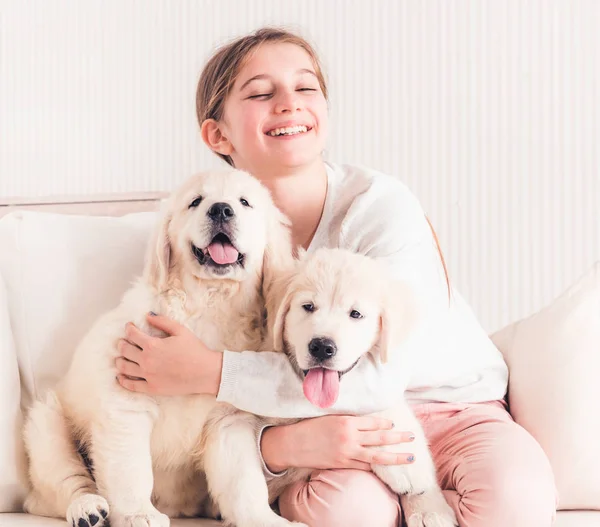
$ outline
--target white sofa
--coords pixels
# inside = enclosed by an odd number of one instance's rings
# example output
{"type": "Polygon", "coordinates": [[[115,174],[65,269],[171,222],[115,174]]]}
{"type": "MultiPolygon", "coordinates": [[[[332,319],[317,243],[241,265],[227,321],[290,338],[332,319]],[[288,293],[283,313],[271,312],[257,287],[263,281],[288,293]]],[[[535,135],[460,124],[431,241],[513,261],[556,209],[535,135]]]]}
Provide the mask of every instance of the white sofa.
{"type": "MultiPolygon", "coordinates": [[[[0,219],[0,527],[57,527],[67,522],[21,514],[25,464],[19,433],[23,410],[31,400],[57,381],[66,368],[73,348],[95,317],[115,304],[133,276],[140,272],[146,241],[156,216],[151,212],[130,214],[119,217],[81,216],[32,212],[14,212],[0,219]]],[[[557,515],[556,527],[600,527],[600,454],[596,455],[595,442],[600,434],[600,414],[590,402],[600,397],[600,272],[600,263],[568,291],[544,310],[495,334],[493,338],[506,357],[511,372],[510,389],[511,412],[517,421],[534,435],[549,455],[561,494],[560,509],[557,515]]],[[[173,520],[174,527],[219,525],[215,521],[199,520],[173,520]]]]}

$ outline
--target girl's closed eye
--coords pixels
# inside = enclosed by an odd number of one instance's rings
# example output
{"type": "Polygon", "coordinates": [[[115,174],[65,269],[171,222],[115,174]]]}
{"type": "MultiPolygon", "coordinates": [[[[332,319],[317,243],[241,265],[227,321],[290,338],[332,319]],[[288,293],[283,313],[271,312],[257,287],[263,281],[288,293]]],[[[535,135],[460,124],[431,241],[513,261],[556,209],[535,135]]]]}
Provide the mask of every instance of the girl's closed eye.
{"type": "MultiPolygon", "coordinates": [[[[268,93],[263,93],[251,95],[246,98],[250,99],[263,99],[265,100],[273,96],[272,92],[268,93]]],[[[315,88],[303,87],[304,88],[299,88],[295,91],[304,92],[315,92],[319,91],[315,88]]]]}
{"type": "Polygon", "coordinates": [[[262,94],[257,94],[248,96],[247,98],[250,99],[265,99],[269,98],[274,94],[270,93],[260,93],[262,94]]]}

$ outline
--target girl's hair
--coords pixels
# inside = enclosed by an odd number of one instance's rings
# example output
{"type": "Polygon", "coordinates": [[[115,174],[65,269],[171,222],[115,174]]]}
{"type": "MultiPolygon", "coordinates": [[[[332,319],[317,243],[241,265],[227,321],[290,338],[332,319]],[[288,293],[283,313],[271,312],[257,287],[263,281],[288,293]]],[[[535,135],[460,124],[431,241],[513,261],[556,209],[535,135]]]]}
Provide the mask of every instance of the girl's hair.
{"type": "MultiPolygon", "coordinates": [[[[260,46],[266,43],[289,43],[297,45],[306,51],[311,58],[320,87],[327,101],[327,87],[322,68],[317,53],[305,39],[282,28],[264,27],[248,35],[237,39],[223,46],[216,51],[206,64],[200,76],[196,93],[196,110],[199,126],[207,119],[218,121],[222,118],[226,99],[230,92],[242,68],[260,46]]],[[[228,155],[217,154],[229,164],[233,166],[232,159],[228,155]]]]}

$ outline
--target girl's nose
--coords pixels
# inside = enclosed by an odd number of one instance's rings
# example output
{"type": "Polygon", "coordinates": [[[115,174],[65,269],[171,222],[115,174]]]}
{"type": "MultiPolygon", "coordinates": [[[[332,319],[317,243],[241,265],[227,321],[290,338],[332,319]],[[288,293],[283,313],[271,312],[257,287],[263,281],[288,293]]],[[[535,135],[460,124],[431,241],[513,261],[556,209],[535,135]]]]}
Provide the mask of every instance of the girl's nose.
{"type": "Polygon", "coordinates": [[[279,114],[280,113],[292,113],[301,109],[300,101],[295,91],[286,91],[280,93],[277,98],[275,102],[275,112],[279,114]]]}

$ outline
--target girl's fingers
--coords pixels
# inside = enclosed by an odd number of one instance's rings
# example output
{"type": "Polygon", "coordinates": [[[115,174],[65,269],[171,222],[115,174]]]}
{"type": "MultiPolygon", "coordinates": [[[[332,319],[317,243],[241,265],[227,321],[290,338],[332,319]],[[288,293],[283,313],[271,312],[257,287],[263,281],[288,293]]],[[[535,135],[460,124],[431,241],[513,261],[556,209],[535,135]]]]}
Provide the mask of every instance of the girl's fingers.
{"type": "Polygon", "coordinates": [[[183,334],[186,330],[185,326],[168,317],[160,315],[150,312],[147,317],[147,321],[153,326],[163,331],[169,336],[175,336],[183,334]]]}
{"type": "Polygon", "coordinates": [[[139,364],[141,361],[141,357],[142,351],[136,346],[124,339],[120,339],[117,344],[117,348],[121,356],[128,360],[139,364]]]}
{"type": "Polygon", "coordinates": [[[361,416],[356,418],[356,426],[358,430],[364,431],[387,430],[392,429],[394,425],[393,421],[379,417],[371,416],[361,416]]]}
{"type": "Polygon", "coordinates": [[[125,336],[127,341],[141,349],[147,348],[152,338],[152,337],[147,334],[139,329],[132,323],[127,323],[125,327],[125,336]]]}
{"type": "Polygon", "coordinates": [[[380,446],[404,443],[410,442],[414,440],[414,435],[410,432],[383,430],[371,431],[361,432],[360,437],[360,441],[363,446],[380,446]]]}
{"type": "Polygon", "coordinates": [[[118,372],[128,377],[141,379],[142,374],[140,366],[136,363],[120,357],[116,359],[116,365],[118,372]]]}
{"type": "Polygon", "coordinates": [[[370,465],[402,465],[414,462],[414,455],[410,453],[398,453],[390,452],[369,448],[365,448],[360,450],[359,454],[354,458],[358,461],[361,461],[370,465]]]}
{"type": "Polygon", "coordinates": [[[342,467],[344,468],[362,470],[367,471],[371,471],[371,464],[356,460],[352,460],[348,465],[349,466],[342,467]]]}
{"type": "Polygon", "coordinates": [[[144,380],[140,380],[132,379],[124,375],[120,374],[117,376],[117,380],[122,387],[134,392],[143,393],[148,393],[148,383],[144,380]]]}

